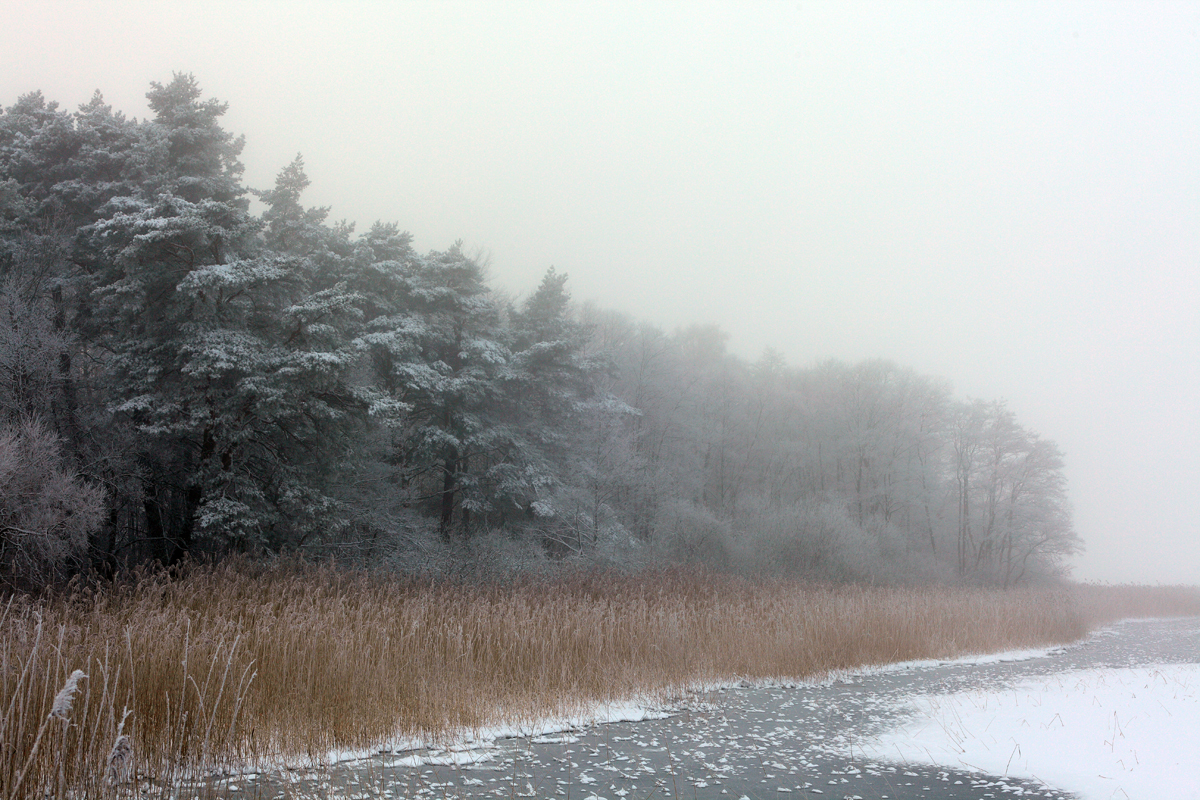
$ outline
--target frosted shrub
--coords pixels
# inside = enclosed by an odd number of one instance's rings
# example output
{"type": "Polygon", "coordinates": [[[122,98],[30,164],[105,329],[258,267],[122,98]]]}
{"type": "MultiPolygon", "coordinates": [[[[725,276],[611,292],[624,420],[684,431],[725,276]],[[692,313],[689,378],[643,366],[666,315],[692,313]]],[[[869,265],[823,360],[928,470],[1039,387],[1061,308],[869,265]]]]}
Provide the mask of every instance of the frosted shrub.
{"type": "Polygon", "coordinates": [[[669,562],[725,569],[731,565],[731,553],[732,531],[728,524],[720,520],[710,511],[696,504],[681,501],[674,503],[666,504],[659,513],[654,526],[654,545],[658,554],[669,562]]]}
{"type": "Polygon", "coordinates": [[[0,555],[0,575],[10,583],[37,585],[53,579],[62,573],[70,563],[83,557],[88,547],[88,535],[99,526],[104,512],[104,494],[101,489],[80,479],[65,468],[58,439],[36,419],[28,419],[19,424],[0,426],[0,555]]]}
{"type": "Polygon", "coordinates": [[[525,537],[514,537],[500,530],[489,530],[474,535],[456,547],[453,562],[456,572],[489,579],[505,578],[522,573],[541,573],[552,568],[541,545],[525,537]]]}
{"type": "Polygon", "coordinates": [[[871,566],[878,561],[878,549],[871,537],[848,516],[844,509],[830,503],[812,503],[762,509],[743,516],[739,521],[742,534],[740,541],[744,567],[754,572],[780,576],[798,576],[843,581],[871,575],[871,566]]]}
{"type": "Polygon", "coordinates": [[[648,555],[647,549],[642,542],[623,526],[615,522],[600,527],[596,535],[596,545],[586,562],[597,566],[624,569],[636,569],[646,565],[648,555]]]}

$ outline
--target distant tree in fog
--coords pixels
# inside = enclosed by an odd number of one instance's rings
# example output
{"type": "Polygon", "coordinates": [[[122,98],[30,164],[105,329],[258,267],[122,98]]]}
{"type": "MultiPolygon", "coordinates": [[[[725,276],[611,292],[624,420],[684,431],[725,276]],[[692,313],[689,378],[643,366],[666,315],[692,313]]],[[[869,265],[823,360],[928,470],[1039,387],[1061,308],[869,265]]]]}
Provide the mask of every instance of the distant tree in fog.
{"type": "Polygon", "coordinates": [[[971,575],[1009,585],[1024,579],[1030,570],[1054,572],[1058,560],[1079,550],[1080,542],[1074,531],[1066,491],[1063,456],[1056,445],[1024,429],[1003,403],[972,402],[959,404],[954,411],[953,445],[955,456],[955,483],[958,500],[958,574],[971,575]]]}

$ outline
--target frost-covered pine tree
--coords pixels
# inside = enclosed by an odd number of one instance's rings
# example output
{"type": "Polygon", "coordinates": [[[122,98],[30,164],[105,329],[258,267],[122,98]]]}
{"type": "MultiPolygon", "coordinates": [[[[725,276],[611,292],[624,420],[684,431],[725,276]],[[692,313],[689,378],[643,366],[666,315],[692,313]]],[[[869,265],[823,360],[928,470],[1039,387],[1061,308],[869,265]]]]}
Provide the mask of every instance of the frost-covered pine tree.
{"type": "Polygon", "coordinates": [[[201,537],[218,546],[283,546],[337,527],[337,507],[320,486],[351,443],[344,434],[359,425],[368,405],[346,380],[358,356],[352,343],[361,313],[345,283],[330,279],[330,241],[339,237],[323,228],[324,211],[301,209],[298,197],[307,182],[299,160],[283,170],[274,189],[262,196],[269,205],[264,225],[250,216],[238,158],[243,143],[219,127],[226,105],[202,98],[193,77],[178,74],[169,85],[154,84],[148,96],[156,118],[147,126],[145,160],[155,167],[133,194],[110,199],[90,231],[101,255],[95,316],[113,355],[112,369],[121,393],[114,407],[136,425],[142,437],[145,525],[150,537],[172,541],[173,558],[183,554],[201,537]]]}
{"type": "MultiPolygon", "coordinates": [[[[98,255],[94,271],[94,320],[100,339],[112,354],[110,367],[119,389],[113,407],[142,433],[141,461],[146,478],[143,504],[148,538],[170,541],[174,558],[189,550],[212,465],[224,457],[218,438],[222,419],[219,399],[226,390],[215,373],[197,364],[198,354],[218,362],[217,345],[201,321],[207,306],[227,304],[218,287],[213,296],[206,295],[192,274],[229,266],[244,254],[256,231],[240,181],[242,144],[218,125],[226,107],[214,100],[201,100],[199,87],[190,75],[177,75],[168,85],[154,84],[147,95],[156,118],[145,127],[141,152],[148,174],[127,194],[111,198],[100,210],[100,217],[89,229],[98,255]]],[[[232,341],[227,342],[231,359],[247,354],[232,341]]]]}
{"type": "Polygon", "coordinates": [[[448,540],[454,530],[470,531],[473,514],[493,510],[492,499],[481,477],[481,463],[496,456],[512,434],[497,423],[495,413],[501,402],[501,384],[508,377],[510,353],[500,337],[500,317],[485,284],[482,267],[456,244],[447,251],[431,253],[422,259],[375,262],[379,280],[385,277],[398,289],[391,313],[374,318],[365,341],[371,348],[379,381],[408,411],[405,426],[397,442],[396,460],[405,481],[420,483],[433,498],[441,535],[448,540]]]}
{"type": "Polygon", "coordinates": [[[550,268],[533,294],[509,315],[513,355],[509,379],[505,384],[507,422],[520,433],[519,446],[513,449],[513,458],[497,470],[497,491],[515,505],[528,509],[537,527],[554,542],[581,541],[579,528],[588,528],[593,539],[598,526],[600,510],[593,492],[597,471],[595,435],[614,410],[629,409],[610,396],[596,390],[595,379],[607,366],[605,359],[585,353],[588,331],[574,316],[566,287],[567,275],[550,268]]]}

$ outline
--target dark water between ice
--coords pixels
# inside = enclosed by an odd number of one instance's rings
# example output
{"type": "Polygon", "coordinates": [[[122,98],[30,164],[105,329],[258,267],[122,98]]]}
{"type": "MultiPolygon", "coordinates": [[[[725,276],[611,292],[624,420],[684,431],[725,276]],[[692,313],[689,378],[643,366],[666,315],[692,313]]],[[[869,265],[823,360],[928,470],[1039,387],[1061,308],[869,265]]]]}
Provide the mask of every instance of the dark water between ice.
{"type": "MultiPolygon", "coordinates": [[[[1069,798],[1068,793],[1020,780],[941,768],[862,759],[858,744],[904,721],[903,699],[916,693],[931,694],[1002,688],[1032,677],[1083,668],[1117,668],[1200,661],[1200,618],[1127,622],[1045,658],[976,665],[940,665],[846,680],[822,686],[732,689],[694,697],[683,710],[665,719],[599,725],[565,734],[497,741],[486,753],[488,760],[468,766],[411,766],[414,753],[390,754],[315,770],[226,779],[209,785],[231,798],[560,798],[564,800],[739,799],[783,798],[889,800],[1012,797],[1069,798]]],[[[435,751],[415,755],[448,756],[435,751]]]]}

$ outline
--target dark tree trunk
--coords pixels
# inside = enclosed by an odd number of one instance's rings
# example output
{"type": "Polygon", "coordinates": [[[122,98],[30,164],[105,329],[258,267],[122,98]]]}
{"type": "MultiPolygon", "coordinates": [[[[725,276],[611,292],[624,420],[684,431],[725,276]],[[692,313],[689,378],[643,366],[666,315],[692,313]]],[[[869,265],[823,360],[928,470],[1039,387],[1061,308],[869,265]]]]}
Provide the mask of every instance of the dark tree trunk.
{"type": "Polygon", "coordinates": [[[213,429],[209,427],[203,431],[199,463],[192,482],[187,488],[185,494],[185,505],[181,527],[169,563],[174,565],[184,558],[191,550],[193,543],[196,516],[203,501],[203,485],[205,469],[216,452],[216,442],[213,429]]]}
{"type": "Polygon", "coordinates": [[[111,578],[116,574],[116,543],[120,518],[120,507],[114,499],[109,498],[110,503],[106,519],[106,523],[90,536],[89,544],[92,560],[92,569],[106,579],[111,578]]]}
{"type": "MultiPolygon", "coordinates": [[[[470,537],[471,533],[471,514],[469,508],[463,507],[460,511],[460,528],[464,537],[470,537]]],[[[462,456],[458,461],[456,473],[460,474],[469,474],[469,456],[462,456]]]]}
{"type": "Polygon", "coordinates": [[[175,546],[171,544],[170,549],[165,549],[167,540],[165,527],[157,496],[157,488],[154,484],[150,484],[145,487],[143,503],[143,511],[145,518],[147,539],[153,542],[161,542],[164,546],[164,550],[158,552],[166,554],[169,561],[174,559],[175,546]]]}
{"type": "Polygon", "coordinates": [[[179,533],[174,542],[174,548],[169,563],[173,565],[179,562],[190,552],[193,542],[193,536],[196,514],[203,498],[203,488],[197,481],[188,487],[185,494],[185,506],[183,518],[179,533]]]}
{"type": "Polygon", "coordinates": [[[444,459],[442,468],[443,474],[443,483],[440,500],[440,513],[439,532],[443,540],[450,543],[457,486],[458,452],[456,448],[451,448],[444,459]]]}

